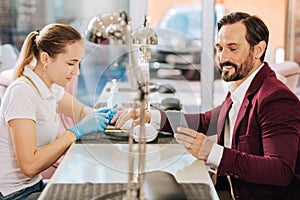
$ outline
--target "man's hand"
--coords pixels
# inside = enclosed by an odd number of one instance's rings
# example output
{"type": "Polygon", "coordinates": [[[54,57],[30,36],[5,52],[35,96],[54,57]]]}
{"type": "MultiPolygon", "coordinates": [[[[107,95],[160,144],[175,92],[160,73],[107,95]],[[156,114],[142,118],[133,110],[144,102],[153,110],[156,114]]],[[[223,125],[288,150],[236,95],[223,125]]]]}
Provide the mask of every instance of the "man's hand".
{"type": "MultiPolygon", "coordinates": [[[[111,123],[115,123],[115,127],[116,129],[120,129],[129,119],[133,119],[135,125],[139,125],[140,121],[140,110],[138,109],[134,110],[133,108],[129,108],[127,109],[121,110],[117,112],[114,116],[111,121],[111,123]]],[[[151,118],[149,111],[146,110],[145,113],[145,122],[148,123],[150,122],[151,118]]]]}
{"type": "Polygon", "coordinates": [[[208,157],[214,142],[207,138],[204,134],[196,132],[195,130],[188,128],[182,127],[178,127],[177,130],[178,132],[174,134],[174,136],[179,144],[181,144],[195,157],[201,160],[202,160],[206,161],[208,157]]]}

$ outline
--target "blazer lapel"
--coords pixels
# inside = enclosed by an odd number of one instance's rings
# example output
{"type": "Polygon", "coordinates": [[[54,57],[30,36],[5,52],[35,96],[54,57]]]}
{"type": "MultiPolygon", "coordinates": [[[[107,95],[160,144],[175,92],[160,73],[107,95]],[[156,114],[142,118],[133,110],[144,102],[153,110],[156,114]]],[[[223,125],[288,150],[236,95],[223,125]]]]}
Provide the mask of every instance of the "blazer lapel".
{"type": "Polygon", "coordinates": [[[237,129],[240,124],[242,120],[246,115],[246,112],[250,102],[248,98],[245,98],[242,104],[238,113],[234,127],[233,134],[233,138],[235,138],[232,141],[232,147],[235,147],[236,144],[235,143],[236,140],[235,139],[237,137],[238,133],[237,134],[237,129]]]}
{"type": "Polygon", "coordinates": [[[275,74],[270,68],[267,63],[265,63],[261,70],[258,72],[252,81],[245,95],[244,99],[242,103],[239,111],[237,117],[234,128],[233,133],[232,147],[235,147],[236,143],[236,136],[237,138],[239,134],[237,133],[238,127],[239,127],[242,120],[246,115],[247,110],[251,109],[249,108],[248,108],[252,103],[253,95],[258,91],[262,84],[266,76],[276,76],[275,74]]]}

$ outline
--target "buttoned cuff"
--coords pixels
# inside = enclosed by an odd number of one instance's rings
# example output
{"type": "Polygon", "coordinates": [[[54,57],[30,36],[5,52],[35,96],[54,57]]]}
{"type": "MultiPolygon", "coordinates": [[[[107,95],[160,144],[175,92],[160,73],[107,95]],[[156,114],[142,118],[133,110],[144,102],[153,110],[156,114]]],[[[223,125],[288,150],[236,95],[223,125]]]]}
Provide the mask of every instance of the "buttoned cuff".
{"type": "Polygon", "coordinates": [[[160,128],[160,126],[161,116],[160,111],[156,110],[150,110],[151,119],[150,124],[157,130],[161,129],[160,128]]]}
{"type": "Polygon", "coordinates": [[[212,166],[215,168],[218,168],[223,154],[224,148],[224,147],[215,143],[213,144],[215,145],[213,145],[209,155],[206,162],[207,165],[212,166]]]}

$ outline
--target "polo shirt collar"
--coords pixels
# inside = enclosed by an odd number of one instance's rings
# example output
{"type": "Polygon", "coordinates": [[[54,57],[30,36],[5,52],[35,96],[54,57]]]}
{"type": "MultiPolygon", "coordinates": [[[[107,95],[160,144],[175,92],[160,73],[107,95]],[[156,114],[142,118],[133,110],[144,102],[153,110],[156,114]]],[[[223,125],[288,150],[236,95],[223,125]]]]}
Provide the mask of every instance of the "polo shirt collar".
{"type": "Polygon", "coordinates": [[[49,98],[49,97],[53,96],[53,92],[49,89],[39,76],[31,69],[29,67],[25,67],[23,72],[23,76],[24,75],[30,78],[33,83],[34,83],[37,88],[43,99],[49,98]]]}

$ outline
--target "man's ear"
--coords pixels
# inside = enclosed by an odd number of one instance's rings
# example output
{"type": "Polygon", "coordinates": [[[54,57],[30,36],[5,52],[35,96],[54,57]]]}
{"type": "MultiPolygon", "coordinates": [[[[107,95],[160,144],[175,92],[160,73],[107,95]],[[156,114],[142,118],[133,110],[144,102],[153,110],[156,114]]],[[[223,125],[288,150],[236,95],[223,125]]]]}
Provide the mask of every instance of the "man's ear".
{"type": "Polygon", "coordinates": [[[266,49],[266,42],[264,41],[260,41],[256,46],[255,44],[255,49],[254,54],[255,52],[255,58],[260,58],[265,51],[266,49]]]}
{"type": "Polygon", "coordinates": [[[42,64],[48,64],[50,61],[50,57],[48,53],[44,52],[42,52],[40,56],[40,61],[41,59],[42,64]]]}

